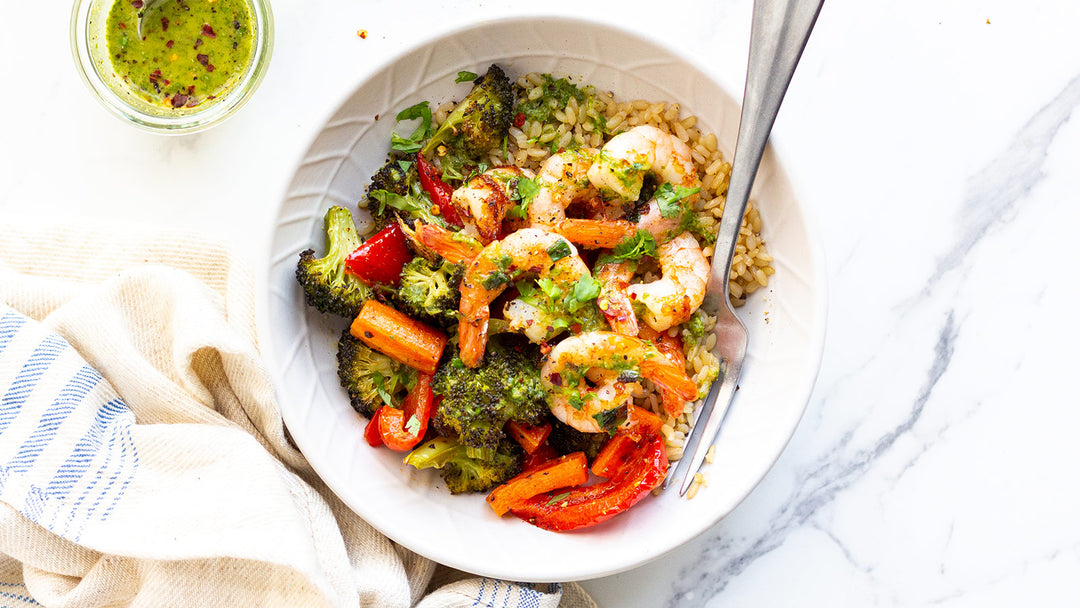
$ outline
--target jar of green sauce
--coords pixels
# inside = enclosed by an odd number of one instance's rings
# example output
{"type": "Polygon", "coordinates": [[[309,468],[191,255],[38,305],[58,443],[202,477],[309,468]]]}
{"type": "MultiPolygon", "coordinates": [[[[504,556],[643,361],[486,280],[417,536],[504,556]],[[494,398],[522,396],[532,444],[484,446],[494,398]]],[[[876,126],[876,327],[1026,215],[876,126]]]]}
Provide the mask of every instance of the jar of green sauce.
{"type": "Polygon", "coordinates": [[[268,0],[163,0],[148,7],[148,0],[77,0],[72,19],[72,46],[82,77],[108,110],[137,126],[157,132],[180,134],[206,129],[233,114],[254,93],[268,66],[272,45],[272,18],[268,0]]]}

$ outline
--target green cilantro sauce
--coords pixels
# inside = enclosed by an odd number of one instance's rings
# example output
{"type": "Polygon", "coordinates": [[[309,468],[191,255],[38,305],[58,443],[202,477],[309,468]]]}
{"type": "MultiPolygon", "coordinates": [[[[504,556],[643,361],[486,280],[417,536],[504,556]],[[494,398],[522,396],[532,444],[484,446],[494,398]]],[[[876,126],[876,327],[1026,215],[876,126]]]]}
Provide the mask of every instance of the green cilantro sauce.
{"type": "Polygon", "coordinates": [[[238,83],[253,58],[255,31],[253,13],[247,0],[167,0],[155,6],[144,22],[142,39],[138,35],[138,19],[145,0],[116,0],[109,13],[107,23],[107,45],[113,69],[133,93],[153,104],[169,108],[192,108],[223,94],[238,83]]]}

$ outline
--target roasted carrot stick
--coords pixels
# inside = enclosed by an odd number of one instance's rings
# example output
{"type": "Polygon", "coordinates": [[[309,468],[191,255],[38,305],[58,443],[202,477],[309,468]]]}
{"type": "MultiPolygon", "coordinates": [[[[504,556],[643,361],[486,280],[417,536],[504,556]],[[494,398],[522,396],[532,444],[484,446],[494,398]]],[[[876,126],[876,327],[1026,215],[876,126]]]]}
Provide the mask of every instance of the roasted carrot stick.
{"type": "Polygon", "coordinates": [[[448,339],[446,334],[375,300],[367,300],[350,328],[350,333],[370,347],[386,355],[399,362],[429,374],[434,373],[448,339]]]}
{"type": "Polygon", "coordinates": [[[494,489],[486,500],[500,517],[516,506],[539,494],[557,489],[583,485],[588,479],[588,467],[585,452],[574,452],[548,462],[533,470],[521,474],[494,489]]]}

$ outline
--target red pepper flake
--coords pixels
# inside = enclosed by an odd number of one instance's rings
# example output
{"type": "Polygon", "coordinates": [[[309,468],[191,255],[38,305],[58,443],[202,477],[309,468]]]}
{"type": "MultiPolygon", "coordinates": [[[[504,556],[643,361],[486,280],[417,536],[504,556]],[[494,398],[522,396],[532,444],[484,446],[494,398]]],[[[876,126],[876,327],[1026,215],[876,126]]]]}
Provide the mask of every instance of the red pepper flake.
{"type": "Polygon", "coordinates": [[[520,112],[515,115],[513,126],[519,128],[523,126],[525,122],[525,115],[520,112]]]}
{"type": "Polygon", "coordinates": [[[362,39],[366,39],[368,37],[368,33],[367,30],[362,29],[357,32],[358,36],[362,39]]]}
{"type": "Polygon", "coordinates": [[[191,95],[194,93],[194,89],[195,89],[194,85],[190,85],[187,89],[188,94],[191,95]]]}
{"type": "Polygon", "coordinates": [[[163,32],[167,30],[169,26],[169,22],[168,18],[163,17],[161,18],[162,30],[163,32]]]}
{"type": "Polygon", "coordinates": [[[155,81],[161,78],[162,74],[160,69],[157,69],[149,75],[149,77],[151,81],[155,81]]]}
{"type": "Polygon", "coordinates": [[[208,55],[204,54],[197,54],[196,58],[198,62],[204,66],[207,66],[209,62],[208,57],[208,55]]]}
{"type": "Polygon", "coordinates": [[[206,66],[206,70],[209,72],[213,72],[216,69],[214,65],[212,64],[210,64],[206,66]]]}
{"type": "Polygon", "coordinates": [[[117,26],[121,29],[127,29],[127,24],[123,22],[120,22],[117,26]]]}
{"type": "Polygon", "coordinates": [[[191,97],[184,106],[190,108],[195,106],[199,103],[197,99],[195,97],[191,97]]]}
{"type": "Polygon", "coordinates": [[[189,96],[182,94],[177,94],[172,97],[171,102],[172,108],[178,108],[184,105],[189,100],[189,96]]]}
{"type": "Polygon", "coordinates": [[[138,9],[142,8],[144,4],[142,0],[134,0],[130,4],[134,7],[132,8],[138,9]]]}
{"type": "Polygon", "coordinates": [[[171,49],[174,45],[174,41],[172,40],[168,40],[166,43],[166,47],[171,49]]]}
{"type": "Polygon", "coordinates": [[[196,49],[203,44],[203,40],[200,38],[201,39],[197,39],[193,46],[194,49],[196,49]]]}
{"type": "Polygon", "coordinates": [[[216,38],[216,34],[210,24],[203,24],[201,32],[202,34],[212,38],[216,38]]]}

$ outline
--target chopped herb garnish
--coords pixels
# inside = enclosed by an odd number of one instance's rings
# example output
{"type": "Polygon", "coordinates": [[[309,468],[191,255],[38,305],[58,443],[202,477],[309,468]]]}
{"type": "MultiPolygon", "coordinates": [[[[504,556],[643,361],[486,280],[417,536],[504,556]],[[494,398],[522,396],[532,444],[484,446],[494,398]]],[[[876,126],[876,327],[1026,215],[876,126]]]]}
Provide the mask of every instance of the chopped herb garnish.
{"type": "Polygon", "coordinates": [[[547,249],[547,253],[553,262],[567,257],[571,255],[571,249],[569,243],[564,239],[560,239],[547,249]]]}
{"type": "Polygon", "coordinates": [[[583,303],[594,300],[599,296],[601,286],[599,282],[590,275],[585,274],[576,283],[571,296],[576,300],[583,303]]]}
{"type": "Polygon", "coordinates": [[[570,492],[566,492],[553,496],[545,505],[549,506],[553,505],[566,499],[570,496],[570,492]]]}
{"type": "Polygon", "coordinates": [[[419,435],[421,424],[419,418],[415,414],[410,417],[405,426],[406,430],[415,437],[419,435]]]}
{"type": "Polygon", "coordinates": [[[656,257],[657,243],[651,233],[639,229],[634,235],[624,239],[615,246],[610,253],[602,255],[597,261],[596,266],[598,267],[609,263],[628,260],[638,260],[644,257],[656,257]]]}
{"type": "Polygon", "coordinates": [[[699,192],[701,188],[687,188],[683,186],[675,186],[666,182],[655,189],[654,196],[658,204],[662,217],[669,219],[679,217],[683,212],[683,206],[678,202],[699,192]]]}
{"type": "Polygon", "coordinates": [[[535,181],[526,177],[520,177],[516,182],[513,192],[512,200],[519,202],[508,211],[507,216],[513,219],[524,219],[527,213],[528,207],[539,192],[539,186],[535,181]]]}
{"type": "Polygon", "coordinates": [[[544,277],[536,281],[538,286],[545,295],[553,302],[558,301],[564,291],[549,277],[544,277]]]}
{"type": "Polygon", "coordinates": [[[481,283],[485,290],[491,291],[505,285],[511,281],[510,277],[506,272],[497,270],[492,272],[485,277],[481,283]]]}
{"type": "Polygon", "coordinates": [[[430,109],[427,101],[423,101],[403,110],[396,115],[396,121],[420,119],[421,123],[408,138],[404,138],[396,133],[391,134],[391,149],[405,153],[415,153],[421,149],[421,144],[427,137],[431,126],[432,118],[430,109]]]}
{"type": "Polygon", "coordinates": [[[459,83],[468,82],[474,81],[478,76],[477,74],[469,71],[459,71],[455,80],[455,83],[459,83]]]}

